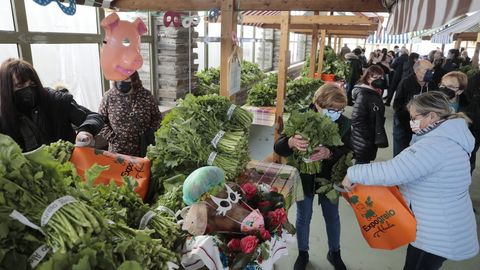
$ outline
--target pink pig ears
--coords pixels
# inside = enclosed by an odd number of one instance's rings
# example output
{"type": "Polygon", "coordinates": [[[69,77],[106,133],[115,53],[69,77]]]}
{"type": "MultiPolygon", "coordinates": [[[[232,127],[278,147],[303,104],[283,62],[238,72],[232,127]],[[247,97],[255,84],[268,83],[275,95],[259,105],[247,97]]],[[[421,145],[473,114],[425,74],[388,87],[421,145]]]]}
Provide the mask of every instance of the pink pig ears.
{"type": "Polygon", "coordinates": [[[137,18],[134,22],[133,21],[134,25],[136,25],[139,35],[142,35],[148,31],[146,26],[143,21],[139,18],[137,18]]]}
{"type": "Polygon", "coordinates": [[[114,28],[118,26],[120,20],[119,16],[115,13],[113,13],[108,16],[104,18],[101,22],[101,26],[108,32],[109,31],[113,31],[114,28]]]}

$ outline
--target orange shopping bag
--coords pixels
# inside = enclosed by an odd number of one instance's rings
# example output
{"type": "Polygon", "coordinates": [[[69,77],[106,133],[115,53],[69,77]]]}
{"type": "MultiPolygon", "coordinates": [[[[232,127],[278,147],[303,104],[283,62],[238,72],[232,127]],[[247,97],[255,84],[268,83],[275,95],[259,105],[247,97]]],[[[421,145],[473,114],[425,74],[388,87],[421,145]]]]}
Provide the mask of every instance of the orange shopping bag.
{"type": "Polygon", "coordinates": [[[415,241],[416,236],[416,221],[412,213],[404,200],[402,195],[397,187],[373,186],[366,186],[356,184],[350,192],[342,192],[342,195],[351,206],[355,214],[363,236],[371,248],[391,250],[415,241]]]}
{"type": "Polygon", "coordinates": [[[102,172],[95,182],[95,184],[108,184],[113,179],[118,186],[123,184],[122,176],[130,176],[137,180],[138,185],[135,190],[143,200],[147,194],[150,175],[150,159],[142,158],[124,155],[96,149],[85,147],[75,147],[70,160],[75,166],[80,176],[84,178],[85,171],[95,164],[103,166],[109,165],[109,169],[102,172]]]}

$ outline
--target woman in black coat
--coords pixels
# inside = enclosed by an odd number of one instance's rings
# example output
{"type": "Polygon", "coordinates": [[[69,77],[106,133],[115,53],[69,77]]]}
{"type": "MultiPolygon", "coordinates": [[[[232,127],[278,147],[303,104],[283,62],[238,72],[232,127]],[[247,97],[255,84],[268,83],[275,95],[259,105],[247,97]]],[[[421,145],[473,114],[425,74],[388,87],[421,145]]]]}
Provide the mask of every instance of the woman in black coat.
{"type": "Polygon", "coordinates": [[[355,103],[352,113],[352,143],[356,164],[368,163],[376,158],[378,147],[388,147],[388,142],[384,126],[385,120],[384,114],[385,108],[382,99],[382,90],[385,84],[383,77],[384,73],[380,67],[376,66],[370,66],[367,70],[353,90],[353,96],[355,103]]]}
{"type": "Polygon", "coordinates": [[[39,78],[32,65],[24,60],[16,59],[7,59],[0,67],[0,133],[8,135],[14,139],[24,152],[33,150],[44,144],[48,144],[62,139],[83,146],[93,146],[94,142],[93,136],[99,133],[103,126],[104,122],[103,118],[98,114],[90,111],[86,108],[77,104],[71,95],[62,91],[58,91],[43,87],[39,78]]]}

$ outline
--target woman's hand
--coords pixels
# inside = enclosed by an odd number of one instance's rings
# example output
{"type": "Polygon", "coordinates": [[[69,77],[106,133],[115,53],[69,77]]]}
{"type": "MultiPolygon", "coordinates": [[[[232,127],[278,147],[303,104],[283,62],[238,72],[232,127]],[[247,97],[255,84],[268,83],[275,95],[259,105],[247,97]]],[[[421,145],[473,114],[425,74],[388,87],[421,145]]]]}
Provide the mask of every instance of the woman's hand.
{"type": "Polygon", "coordinates": [[[319,147],[315,148],[315,153],[312,155],[311,155],[309,159],[313,161],[323,160],[328,159],[330,158],[332,153],[331,152],[327,147],[321,146],[317,146],[319,147]]]}
{"type": "Polygon", "coordinates": [[[288,140],[288,144],[291,149],[296,149],[296,150],[305,152],[307,149],[308,145],[308,141],[302,138],[303,137],[299,135],[295,135],[295,136],[289,138],[288,140]]]}
{"type": "Polygon", "coordinates": [[[348,175],[346,175],[343,180],[342,183],[343,188],[348,191],[351,191],[354,185],[355,184],[351,183],[348,177],[348,175]]]}
{"type": "Polygon", "coordinates": [[[80,147],[93,147],[95,143],[93,135],[91,133],[84,131],[80,131],[77,135],[76,137],[75,146],[80,147]]]}

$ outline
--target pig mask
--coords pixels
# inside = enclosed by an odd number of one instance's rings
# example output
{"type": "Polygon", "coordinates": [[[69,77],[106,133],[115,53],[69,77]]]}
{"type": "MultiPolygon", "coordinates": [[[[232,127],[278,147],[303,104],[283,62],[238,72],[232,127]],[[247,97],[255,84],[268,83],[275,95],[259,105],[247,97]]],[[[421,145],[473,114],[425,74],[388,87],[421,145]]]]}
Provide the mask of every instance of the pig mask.
{"type": "Polygon", "coordinates": [[[108,80],[121,81],[126,79],[143,65],[143,59],[140,53],[140,35],[146,33],[147,29],[143,21],[139,18],[132,22],[121,20],[116,13],[113,13],[102,20],[101,25],[105,30],[106,34],[100,55],[100,62],[104,76],[108,80]]]}

